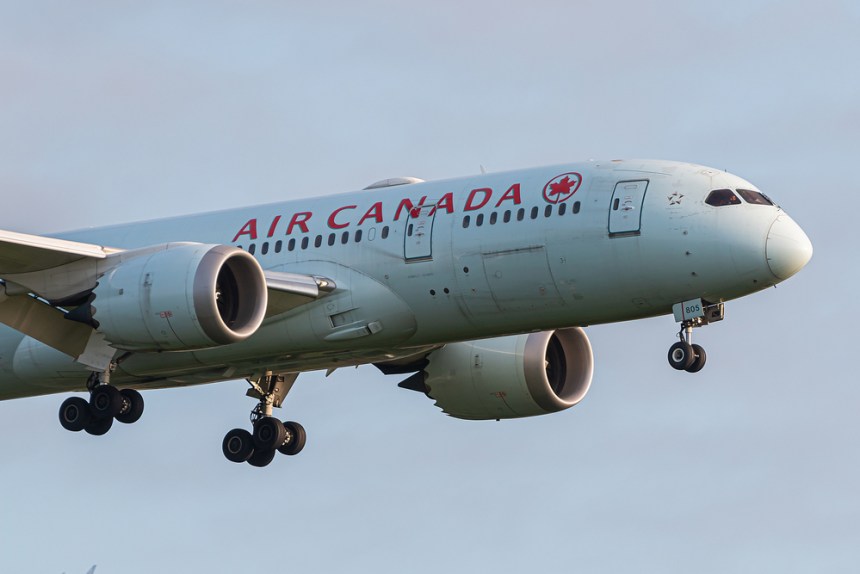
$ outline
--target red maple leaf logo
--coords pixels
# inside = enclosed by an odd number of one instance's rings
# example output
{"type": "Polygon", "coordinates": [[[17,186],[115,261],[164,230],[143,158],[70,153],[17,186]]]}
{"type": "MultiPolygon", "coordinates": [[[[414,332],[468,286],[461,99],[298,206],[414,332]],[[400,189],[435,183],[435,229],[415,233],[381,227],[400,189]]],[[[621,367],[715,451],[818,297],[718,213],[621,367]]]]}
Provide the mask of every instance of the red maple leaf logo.
{"type": "Polygon", "coordinates": [[[558,182],[550,184],[550,190],[549,196],[564,195],[569,195],[571,192],[571,188],[575,186],[579,182],[572,182],[566,174],[563,179],[558,182]]]}
{"type": "Polygon", "coordinates": [[[556,204],[565,201],[577,191],[582,181],[580,173],[570,172],[555,177],[546,184],[543,191],[544,198],[548,203],[556,204]]]}

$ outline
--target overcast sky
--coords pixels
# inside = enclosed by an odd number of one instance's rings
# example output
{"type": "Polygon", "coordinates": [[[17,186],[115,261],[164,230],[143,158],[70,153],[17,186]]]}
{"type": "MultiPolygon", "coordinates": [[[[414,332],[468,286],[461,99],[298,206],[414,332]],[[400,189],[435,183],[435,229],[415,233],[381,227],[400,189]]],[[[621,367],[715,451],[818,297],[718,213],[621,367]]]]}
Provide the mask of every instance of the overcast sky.
{"type": "Polygon", "coordinates": [[[228,429],[245,425],[252,405],[242,381],[148,393],[142,421],[97,437],[63,431],[56,420],[62,396],[0,402],[0,572],[81,573],[98,563],[97,574],[171,572],[571,572],[857,572],[860,567],[860,390],[857,379],[858,256],[856,167],[860,153],[860,7],[850,0],[703,2],[530,2],[500,9],[499,2],[117,2],[0,2],[0,229],[42,233],[352,190],[386,177],[409,175],[432,179],[578,160],[641,157],[699,162],[744,176],[780,203],[808,233],[816,250],[802,273],[776,288],[727,304],[727,320],[695,333],[708,352],[708,366],[696,376],[672,371],[665,358],[677,328],[670,317],[589,328],[597,365],[590,394],[579,406],[559,414],[506,422],[465,422],[445,417],[427,399],[368,367],[302,375],[282,415],[305,424],[310,438],[302,455],[261,469],[228,463],[219,448],[228,429]]]}

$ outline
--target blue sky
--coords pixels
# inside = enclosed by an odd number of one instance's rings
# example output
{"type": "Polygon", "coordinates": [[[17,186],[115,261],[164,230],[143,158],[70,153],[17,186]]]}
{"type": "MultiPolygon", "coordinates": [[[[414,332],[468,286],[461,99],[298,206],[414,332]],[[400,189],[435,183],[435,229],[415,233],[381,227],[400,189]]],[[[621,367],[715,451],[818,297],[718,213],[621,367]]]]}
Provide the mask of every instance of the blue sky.
{"type": "Polygon", "coordinates": [[[728,170],[750,180],[778,201],[808,231],[816,253],[805,271],[777,288],[728,304],[726,321],[696,333],[710,355],[707,368],[694,377],[670,370],[664,356],[677,328],[670,317],[589,328],[596,364],[593,386],[583,403],[563,413],[519,421],[472,423],[446,418],[425,397],[403,391],[371,367],[302,375],[288,400],[285,415],[306,425],[310,442],[301,456],[258,470],[224,461],[219,444],[226,430],[246,423],[251,404],[242,381],[149,393],[142,421],[97,438],[64,432],[55,418],[60,395],[0,403],[0,572],[109,572],[290,570],[313,571],[678,572],[856,572],[860,561],[860,466],[856,348],[858,257],[852,212],[860,125],[860,7],[848,1],[657,2],[535,2],[502,8],[491,2],[61,2],[0,3],[0,229],[42,233],[345,191],[400,174],[432,179],[593,158],[642,157],[690,161],[728,170]]]}

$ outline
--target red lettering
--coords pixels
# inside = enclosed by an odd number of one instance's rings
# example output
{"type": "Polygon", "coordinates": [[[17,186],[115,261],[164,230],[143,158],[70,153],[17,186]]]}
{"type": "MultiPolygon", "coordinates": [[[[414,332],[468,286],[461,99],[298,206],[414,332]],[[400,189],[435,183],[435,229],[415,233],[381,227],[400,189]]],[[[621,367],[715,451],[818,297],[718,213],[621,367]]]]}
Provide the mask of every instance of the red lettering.
{"type": "Polygon", "coordinates": [[[257,240],[257,234],[256,219],[250,219],[240,230],[234,237],[233,242],[235,242],[243,235],[248,235],[250,240],[257,240]]]}
{"type": "Polygon", "coordinates": [[[374,219],[376,223],[383,223],[382,202],[376,202],[371,207],[364,215],[360,220],[358,224],[359,225],[363,224],[367,219],[374,219]]]}
{"type": "MultiPolygon", "coordinates": [[[[396,222],[400,218],[402,210],[406,209],[408,213],[412,213],[416,207],[409,198],[404,198],[400,203],[397,209],[394,219],[396,222]]],[[[426,199],[426,196],[423,196],[417,206],[419,210],[423,205],[426,199]]]]}
{"type": "Polygon", "coordinates": [[[272,222],[269,229],[267,236],[269,238],[273,237],[274,234],[277,226],[282,216],[278,215],[277,215],[272,222]]]}
{"type": "Polygon", "coordinates": [[[287,228],[286,235],[292,234],[294,226],[298,225],[302,232],[308,233],[309,229],[306,223],[312,216],[312,213],[308,212],[298,212],[292,216],[287,228]]]}
{"type": "Polygon", "coordinates": [[[464,208],[464,211],[470,211],[479,209],[485,206],[489,200],[492,194],[492,188],[478,188],[472,190],[469,195],[464,208]],[[473,202],[477,193],[484,193],[483,198],[479,204],[474,205],[473,202]]]}
{"type": "Polygon", "coordinates": [[[431,216],[435,214],[436,211],[442,209],[446,210],[449,214],[453,213],[454,208],[453,205],[453,193],[450,192],[443,195],[434,207],[429,215],[431,216]]]}
{"type": "Polygon", "coordinates": [[[347,227],[348,223],[339,224],[335,222],[335,217],[341,212],[348,209],[354,209],[358,206],[353,205],[341,207],[333,211],[328,218],[328,226],[333,229],[341,229],[347,227]]]}
{"type": "Polygon", "coordinates": [[[508,189],[498,201],[495,206],[497,208],[501,206],[502,202],[508,200],[512,200],[516,206],[521,203],[520,190],[520,183],[515,183],[508,189]]]}

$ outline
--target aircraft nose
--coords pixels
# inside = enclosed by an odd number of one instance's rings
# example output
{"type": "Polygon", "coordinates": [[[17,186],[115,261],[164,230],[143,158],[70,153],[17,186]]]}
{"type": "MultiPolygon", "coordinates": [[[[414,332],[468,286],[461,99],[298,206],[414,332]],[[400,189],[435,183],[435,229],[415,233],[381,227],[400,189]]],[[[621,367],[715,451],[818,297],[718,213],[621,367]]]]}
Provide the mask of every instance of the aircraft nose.
{"type": "Polygon", "coordinates": [[[787,214],[780,214],[772,224],[766,240],[766,251],[767,263],[773,275],[782,280],[787,279],[796,273],[808,263],[812,256],[813,248],[809,239],[800,227],[787,214]]]}

